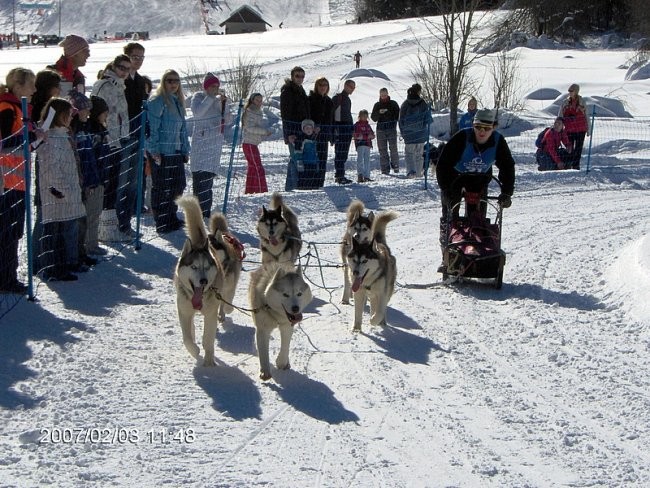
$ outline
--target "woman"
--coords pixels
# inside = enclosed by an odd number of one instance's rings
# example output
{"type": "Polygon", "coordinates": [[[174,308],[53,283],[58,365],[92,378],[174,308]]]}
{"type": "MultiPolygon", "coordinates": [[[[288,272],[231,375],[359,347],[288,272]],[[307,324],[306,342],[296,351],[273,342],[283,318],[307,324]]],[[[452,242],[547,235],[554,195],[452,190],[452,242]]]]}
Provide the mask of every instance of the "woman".
{"type": "Polygon", "coordinates": [[[330,89],[329,81],[324,77],[319,77],[315,82],[314,89],[310,91],[309,97],[311,119],[315,122],[317,133],[316,144],[319,163],[318,169],[315,180],[313,183],[313,188],[320,188],[324,186],[328,153],[328,146],[332,139],[333,103],[328,94],[330,89]]]}
{"type": "Polygon", "coordinates": [[[267,183],[258,146],[262,141],[264,137],[268,136],[272,133],[268,128],[264,120],[264,115],[262,111],[263,98],[260,93],[253,93],[249,98],[246,104],[242,118],[242,127],[243,131],[242,140],[242,148],[248,164],[245,193],[262,193],[268,191],[267,183]]]}
{"type": "Polygon", "coordinates": [[[213,200],[213,181],[219,168],[224,140],[224,126],[229,110],[228,100],[223,94],[219,96],[220,81],[217,76],[212,73],[208,73],[203,80],[203,92],[199,92],[194,95],[191,102],[194,128],[192,132],[192,140],[190,156],[190,168],[192,173],[193,193],[198,199],[204,218],[209,218],[213,200]]]}
{"type": "Polygon", "coordinates": [[[562,117],[564,121],[565,130],[572,148],[571,154],[566,165],[566,169],[580,169],[580,161],[585,137],[589,131],[589,124],[587,116],[587,109],[583,99],[579,94],[580,86],[574,83],[568,88],[568,96],[561,106],[558,116],[562,117]]]}
{"type": "Polygon", "coordinates": [[[471,128],[473,125],[473,120],[475,115],[477,111],[477,100],[472,96],[468,102],[467,111],[461,117],[459,121],[459,125],[458,129],[461,130],[471,128]]]}
{"type": "Polygon", "coordinates": [[[109,113],[107,125],[113,156],[109,159],[112,163],[110,167],[105,168],[107,179],[104,183],[104,201],[103,210],[100,220],[100,240],[130,242],[135,236],[130,223],[132,213],[127,204],[123,205],[118,197],[119,188],[126,185],[126,181],[119,181],[127,176],[130,165],[127,157],[130,153],[127,147],[130,133],[129,122],[128,104],[125,93],[125,78],[130,74],[131,62],[127,55],[121,54],[115,58],[103,71],[102,78],[96,81],[90,95],[104,99],[109,108],[109,113]]]}
{"type": "Polygon", "coordinates": [[[184,224],[177,216],[178,208],[174,200],[183,194],[186,184],[184,164],[188,162],[190,147],[185,118],[185,100],[179,74],[174,70],[168,69],[163,75],[160,83],[148,105],[148,118],[150,129],[146,142],[146,149],[152,156],[152,187],[151,196],[152,210],[158,233],[167,233],[180,229],[184,224]]]}
{"type": "MultiPolygon", "coordinates": [[[[23,134],[23,115],[21,98],[25,97],[30,100],[35,91],[35,75],[31,70],[24,68],[14,68],[6,75],[6,85],[0,85],[0,138],[2,150],[0,152],[0,174],[2,175],[0,189],[0,253],[2,260],[0,267],[0,292],[24,294],[28,287],[17,279],[18,260],[18,244],[24,233],[25,214],[26,210],[25,201],[26,184],[24,175],[23,134]]],[[[29,139],[32,143],[31,148],[37,145],[36,139],[43,133],[34,131],[30,123],[29,139]]],[[[31,118],[31,105],[28,104],[27,118],[31,118]]]]}

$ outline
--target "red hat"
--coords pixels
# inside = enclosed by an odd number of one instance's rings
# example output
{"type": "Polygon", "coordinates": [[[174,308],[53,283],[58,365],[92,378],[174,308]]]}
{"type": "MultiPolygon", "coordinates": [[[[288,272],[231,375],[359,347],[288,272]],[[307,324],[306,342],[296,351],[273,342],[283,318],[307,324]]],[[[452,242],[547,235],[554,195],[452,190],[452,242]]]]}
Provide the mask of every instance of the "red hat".
{"type": "Polygon", "coordinates": [[[203,87],[206,91],[210,86],[212,86],[216,84],[218,88],[220,86],[220,82],[219,78],[215,75],[213,73],[209,72],[210,73],[207,73],[203,81],[203,87]]]}

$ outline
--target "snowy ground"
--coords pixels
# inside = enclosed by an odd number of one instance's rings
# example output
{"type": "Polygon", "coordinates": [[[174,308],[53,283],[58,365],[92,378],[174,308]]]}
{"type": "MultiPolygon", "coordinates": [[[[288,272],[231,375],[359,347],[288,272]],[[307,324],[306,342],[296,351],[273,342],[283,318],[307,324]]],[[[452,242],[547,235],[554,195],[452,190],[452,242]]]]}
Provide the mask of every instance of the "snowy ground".
{"type": "MultiPolygon", "coordinates": [[[[264,486],[285,487],[648,486],[650,482],[650,219],[650,165],[640,142],[628,144],[624,158],[601,145],[590,172],[537,173],[518,133],[511,144],[519,147],[517,188],[513,206],[504,213],[504,248],[508,255],[503,290],[470,282],[445,286],[435,272],[439,259],[437,224],[440,208],[436,186],[423,191],[422,182],[387,176],[367,185],[327,186],[321,191],[293,192],[284,198],[297,211],[308,254],[302,258],[315,298],[293,338],[290,371],[273,371],[273,381],[260,383],[252,323],[248,313],[237,311],[217,336],[217,368],[204,368],[191,359],[181,343],[171,275],[184,238],[180,232],[161,239],[145,224],[145,241],[139,253],[129,247],[115,248],[109,259],[75,283],[38,284],[36,303],[21,300],[0,322],[0,486],[264,486]],[[361,198],[371,210],[396,210],[401,216],[389,225],[387,237],[398,264],[398,286],[390,304],[387,328],[370,327],[366,316],[362,334],[351,334],[353,307],[339,305],[342,282],[337,245],[344,229],[344,210],[352,198],[361,198]]],[[[345,56],[359,46],[371,65],[393,75],[395,92],[408,86],[408,56],[414,48],[404,40],[407,27],[419,28],[417,22],[393,23],[285,31],[306,40],[298,45],[277,34],[238,37],[240,44],[256,45],[274,73],[287,73],[293,64],[304,64],[310,81],[321,72],[334,79],[353,64],[345,56]]],[[[610,96],[617,92],[634,118],[649,114],[648,82],[623,82],[625,52],[567,52],[522,50],[528,90],[552,87],[564,93],[569,83],[580,82],[586,95],[610,96]]],[[[246,287],[259,259],[254,219],[269,195],[239,196],[229,209],[230,226],[246,245],[248,255],[235,303],[246,308],[246,287]]],[[[150,41],[144,72],[159,73],[185,56],[193,37],[150,41]]],[[[373,80],[359,80],[353,108],[370,107],[378,88],[373,80]]],[[[281,188],[284,167],[281,157],[268,161],[270,187],[281,188]]],[[[28,63],[38,69],[55,58],[55,49],[33,50],[28,63]]],[[[101,67],[116,51],[94,44],[92,62],[101,67]]],[[[531,108],[531,121],[553,102],[548,99],[531,108]]],[[[0,71],[23,61],[3,54],[0,71]]],[[[638,120],[639,132],[647,138],[647,121],[638,120]]]]}

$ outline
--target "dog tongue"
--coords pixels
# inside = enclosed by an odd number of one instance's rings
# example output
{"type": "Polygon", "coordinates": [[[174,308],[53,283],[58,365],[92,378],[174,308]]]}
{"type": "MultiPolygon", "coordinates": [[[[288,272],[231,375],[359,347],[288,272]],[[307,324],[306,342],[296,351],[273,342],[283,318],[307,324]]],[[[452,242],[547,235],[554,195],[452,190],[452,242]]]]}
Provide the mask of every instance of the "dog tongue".
{"type": "Polygon", "coordinates": [[[201,310],[202,308],[202,303],[203,287],[198,287],[194,288],[194,293],[191,300],[194,309],[197,310],[201,310]]]}
{"type": "Polygon", "coordinates": [[[356,293],[361,286],[363,282],[364,278],[364,276],[356,277],[352,285],[352,291],[356,293]]]}
{"type": "Polygon", "coordinates": [[[277,238],[273,237],[270,237],[269,240],[271,244],[275,246],[276,244],[277,246],[278,242],[277,238]]]}
{"type": "Polygon", "coordinates": [[[294,325],[299,322],[301,322],[303,317],[301,312],[297,314],[287,314],[287,316],[291,324],[294,325]]]}

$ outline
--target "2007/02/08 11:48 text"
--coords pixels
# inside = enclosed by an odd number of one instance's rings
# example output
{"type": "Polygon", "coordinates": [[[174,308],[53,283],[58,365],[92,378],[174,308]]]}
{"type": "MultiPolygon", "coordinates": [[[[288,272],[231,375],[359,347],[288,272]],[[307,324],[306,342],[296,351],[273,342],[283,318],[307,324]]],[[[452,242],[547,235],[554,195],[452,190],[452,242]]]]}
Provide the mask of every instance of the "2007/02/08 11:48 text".
{"type": "Polygon", "coordinates": [[[142,431],[137,428],[110,427],[104,428],[69,428],[54,427],[39,429],[38,444],[77,444],[81,443],[102,444],[137,444],[143,442],[151,444],[166,444],[170,443],[191,444],[197,440],[195,430],[190,428],[169,429],[161,427],[149,429],[142,431]]]}

